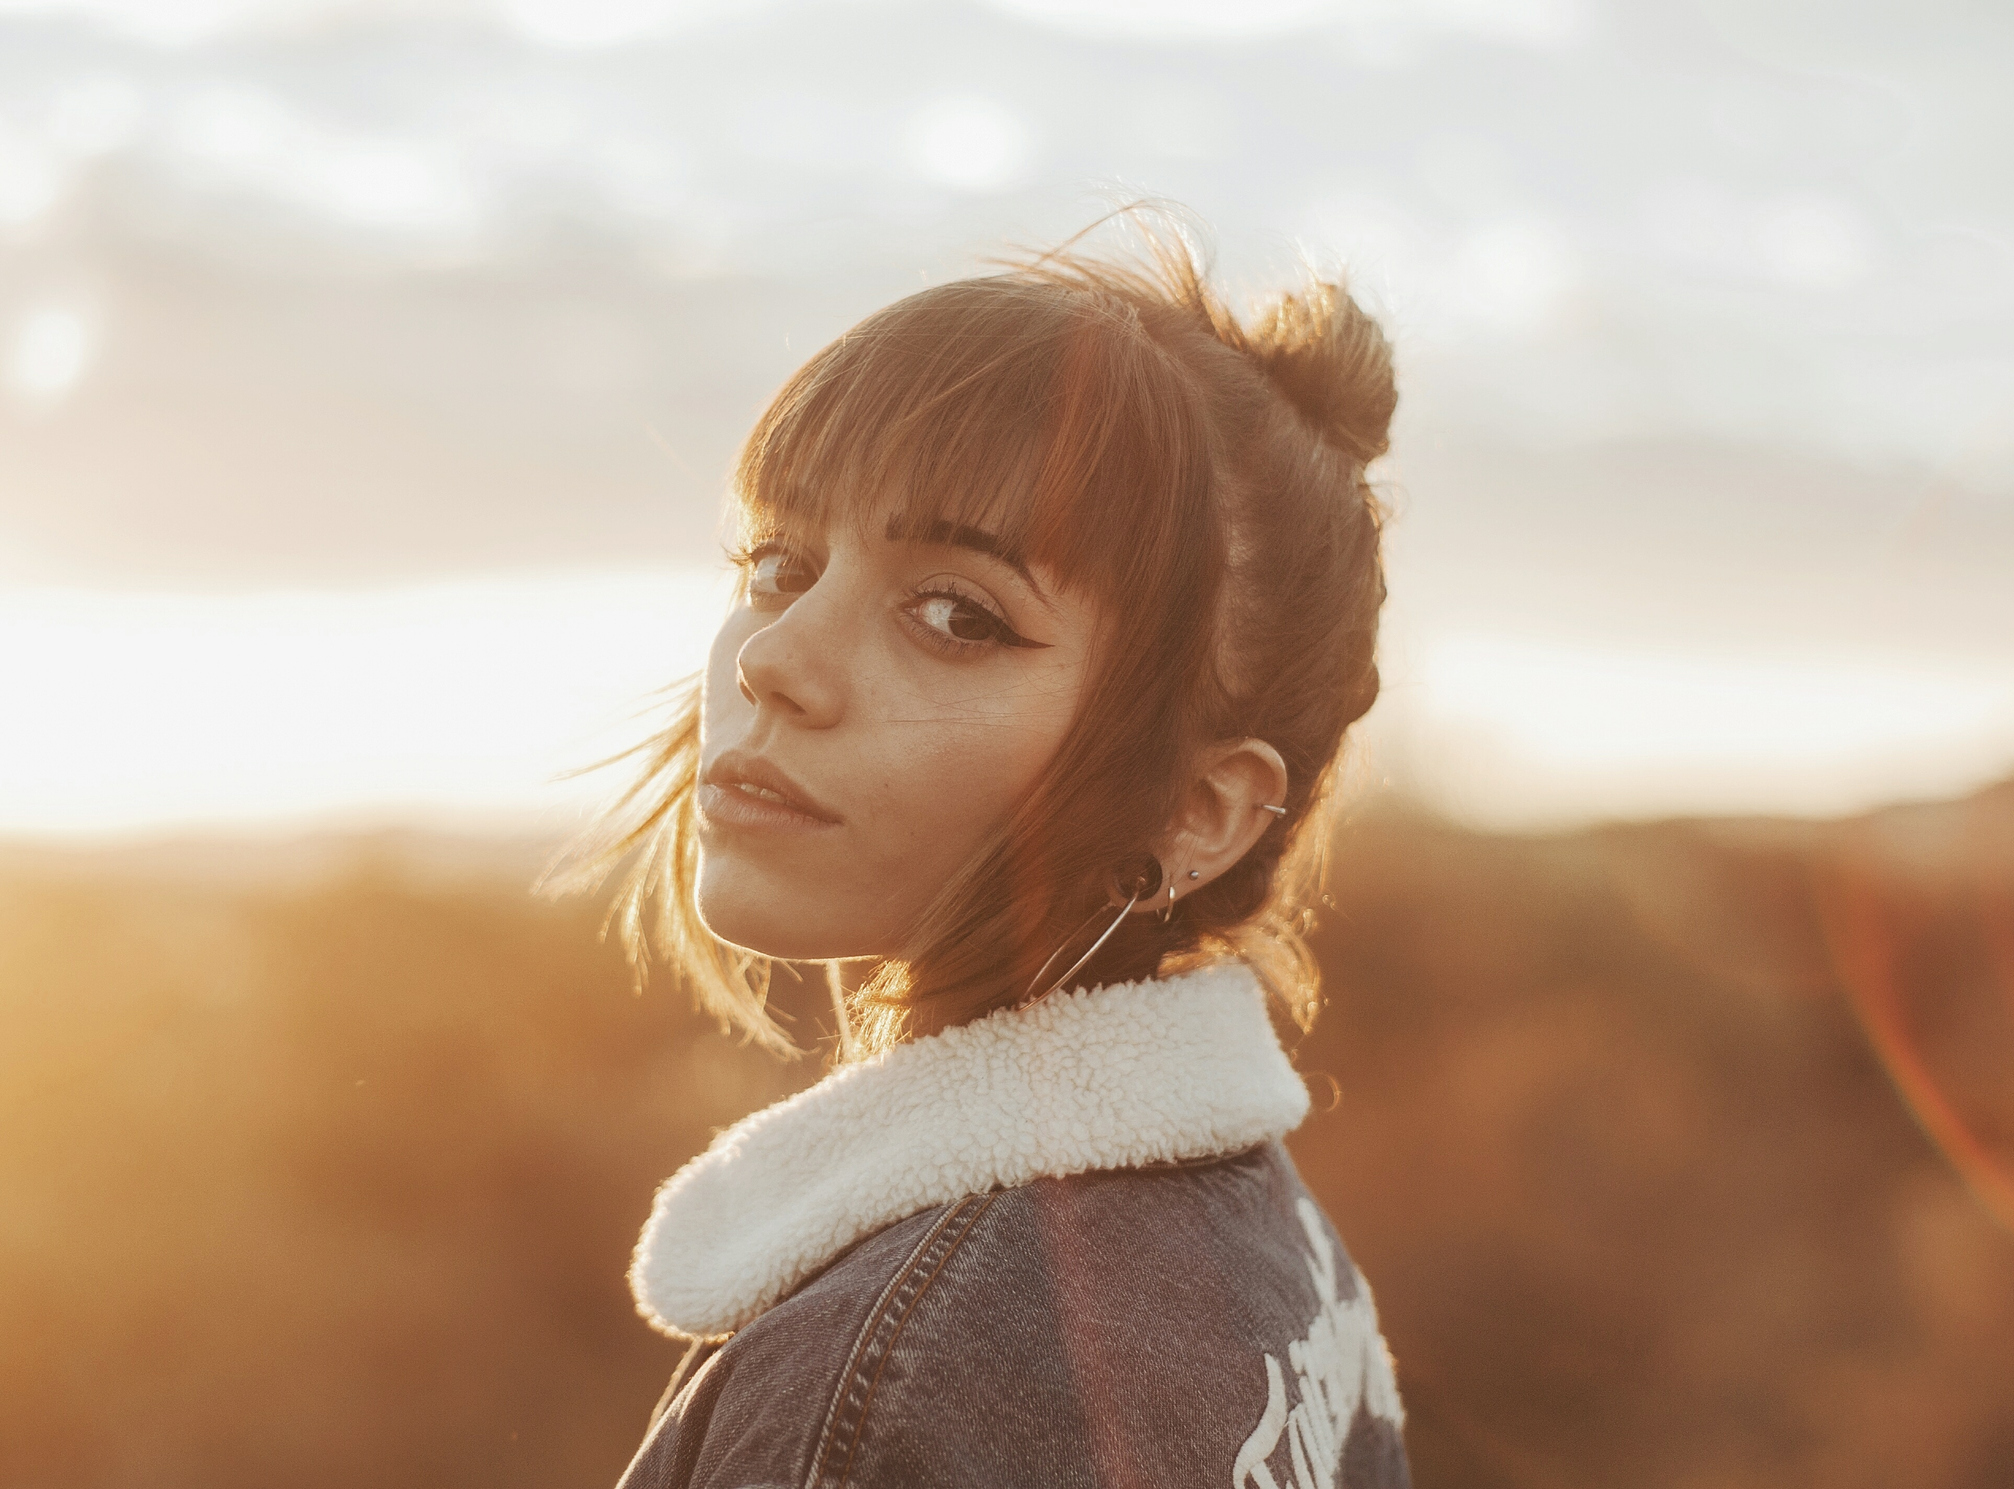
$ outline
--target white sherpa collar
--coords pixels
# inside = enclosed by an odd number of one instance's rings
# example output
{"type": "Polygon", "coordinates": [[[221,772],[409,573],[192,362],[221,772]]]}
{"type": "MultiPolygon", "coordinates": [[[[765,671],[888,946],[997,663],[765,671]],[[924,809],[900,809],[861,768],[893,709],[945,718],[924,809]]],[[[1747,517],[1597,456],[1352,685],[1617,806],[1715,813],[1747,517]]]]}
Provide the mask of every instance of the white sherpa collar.
{"type": "Polygon", "coordinates": [[[1242,963],[1224,963],[1174,977],[1056,995],[1025,1011],[1007,1010],[838,1069],[815,1085],[734,1125],[659,1189],[628,1277],[640,1311],[656,1328],[680,1336],[715,1337],[742,1328],[851,1244],[901,1219],[968,1194],[1054,1176],[1236,1152],[1292,1131],[1307,1113],[1309,1096],[1274,1036],[1257,978],[1242,963]]]}

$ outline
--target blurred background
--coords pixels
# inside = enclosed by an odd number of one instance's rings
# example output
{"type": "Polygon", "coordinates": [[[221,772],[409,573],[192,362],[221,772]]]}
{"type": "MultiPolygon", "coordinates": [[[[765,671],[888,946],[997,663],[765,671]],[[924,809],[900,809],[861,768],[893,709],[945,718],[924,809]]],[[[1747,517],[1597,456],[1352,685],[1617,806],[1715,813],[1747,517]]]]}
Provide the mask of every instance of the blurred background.
{"type": "MultiPolygon", "coordinates": [[[[1363,726],[1319,944],[1331,1005],[1297,1056],[1325,1106],[1295,1151],[1376,1287],[1399,1364],[1420,1485],[2007,1485],[2014,1475],[2014,358],[2014,12],[1959,0],[1237,0],[0,0],[0,1483],[13,1486],[598,1484],[619,1473],[676,1353],[631,1318],[620,1275],[652,1187],[727,1122],[817,1076],[725,1041],[665,982],[636,997],[591,900],[537,901],[527,886],[616,783],[567,775],[643,735],[655,690],[697,666],[726,592],[718,518],[733,449],[780,380],[861,314],[1147,195],[1192,208],[1234,297],[1344,269],[1399,346],[1385,695],[1363,726]]],[[[823,993],[783,990],[811,1044],[823,993]]]]}

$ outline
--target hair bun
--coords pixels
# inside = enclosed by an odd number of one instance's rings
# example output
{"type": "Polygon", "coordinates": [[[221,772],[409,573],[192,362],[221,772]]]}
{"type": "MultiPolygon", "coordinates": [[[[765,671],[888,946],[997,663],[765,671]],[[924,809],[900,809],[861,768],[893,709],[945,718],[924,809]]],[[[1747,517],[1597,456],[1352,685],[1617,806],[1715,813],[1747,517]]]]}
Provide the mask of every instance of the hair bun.
{"type": "Polygon", "coordinates": [[[1389,425],[1398,401],[1390,345],[1378,323],[1351,298],[1342,285],[1318,281],[1302,292],[1287,294],[1264,311],[1246,335],[1247,350],[1274,386],[1320,436],[1363,464],[1385,453],[1389,444],[1389,425]]]}

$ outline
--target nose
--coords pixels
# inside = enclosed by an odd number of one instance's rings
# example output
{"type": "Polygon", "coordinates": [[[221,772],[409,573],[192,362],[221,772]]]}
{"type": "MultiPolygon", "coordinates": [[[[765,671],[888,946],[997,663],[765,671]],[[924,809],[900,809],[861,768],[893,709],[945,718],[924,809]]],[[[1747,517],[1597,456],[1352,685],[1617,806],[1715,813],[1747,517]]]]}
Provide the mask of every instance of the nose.
{"type": "Polygon", "coordinates": [[[737,683],[745,700],[808,728],[829,728],[843,717],[845,696],[844,669],[838,654],[836,626],[815,599],[816,585],[774,620],[744,640],[736,659],[737,683]]]}

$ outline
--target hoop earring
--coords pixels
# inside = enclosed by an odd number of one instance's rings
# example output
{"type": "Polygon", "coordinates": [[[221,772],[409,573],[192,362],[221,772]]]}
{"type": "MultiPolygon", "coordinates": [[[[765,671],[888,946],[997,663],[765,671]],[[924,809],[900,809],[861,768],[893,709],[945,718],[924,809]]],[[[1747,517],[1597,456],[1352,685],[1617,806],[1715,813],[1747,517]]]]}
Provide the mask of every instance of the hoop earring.
{"type": "Polygon", "coordinates": [[[1164,877],[1161,865],[1153,855],[1142,853],[1122,861],[1107,879],[1108,892],[1113,898],[1128,893],[1124,906],[1088,949],[1063,973],[1038,994],[1033,991],[1056,960],[1083,929],[1095,920],[1097,911],[1050,954],[1029,984],[1029,993],[1016,1005],[1017,1009],[1027,1009],[1046,999],[1080,970],[1110,938],[1140,901],[1157,893],[1164,877]]]}

